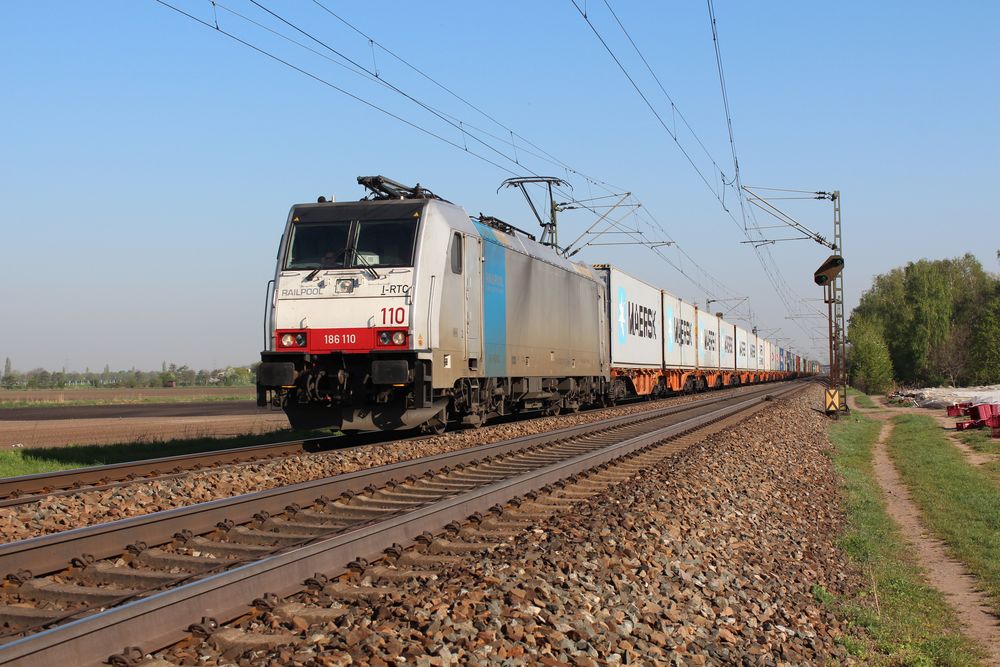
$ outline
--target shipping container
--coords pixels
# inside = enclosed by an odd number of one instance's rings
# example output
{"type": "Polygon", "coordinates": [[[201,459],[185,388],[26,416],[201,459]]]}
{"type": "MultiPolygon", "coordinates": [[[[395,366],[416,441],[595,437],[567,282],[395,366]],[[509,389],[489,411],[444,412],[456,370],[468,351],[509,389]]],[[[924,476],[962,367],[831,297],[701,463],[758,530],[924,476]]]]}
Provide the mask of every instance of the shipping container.
{"type": "Polygon", "coordinates": [[[736,368],[736,349],[735,326],[720,318],[720,337],[721,341],[720,350],[720,368],[731,371],[736,368]]]}
{"type": "Polygon", "coordinates": [[[599,264],[595,269],[603,278],[608,290],[611,361],[612,368],[660,368],[662,364],[662,333],[663,319],[661,290],[631,276],[614,267],[599,264]]]}
{"type": "Polygon", "coordinates": [[[696,310],[694,306],[667,292],[662,290],[661,294],[665,328],[662,353],[664,365],[668,368],[694,368],[698,362],[696,332],[696,310]]]}
{"type": "Polygon", "coordinates": [[[698,364],[700,368],[709,369],[719,369],[721,356],[720,333],[720,318],[710,312],[698,310],[697,314],[698,330],[697,334],[698,340],[698,364]]]}
{"type": "Polygon", "coordinates": [[[736,370],[747,370],[750,368],[749,363],[749,333],[744,329],[739,326],[735,327],[736,335],[736,370]]]}

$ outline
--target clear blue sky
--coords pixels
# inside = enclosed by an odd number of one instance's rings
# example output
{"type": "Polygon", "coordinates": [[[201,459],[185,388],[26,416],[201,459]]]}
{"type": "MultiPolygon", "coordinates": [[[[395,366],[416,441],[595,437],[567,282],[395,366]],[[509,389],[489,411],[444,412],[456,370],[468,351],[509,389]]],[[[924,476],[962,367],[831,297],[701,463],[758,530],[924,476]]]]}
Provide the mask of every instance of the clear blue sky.
{"type": "MultiPolygon", "coordinates": [[[[253,362],[261,349],[264,296],[288,206],[323,194],[357,198],[356,175],[380,173],[405,182],[420,182],[473,213],[490,212],[524,228],[532,225],[516,192],[495,190],[507,174],[262,56],[149,0],[107,0],[99,3],[57,2],[6,3],[0,25],[0,222],[3,226],[0,349],[19,368],[156,367],[164,360],[200,367],[253,362]]],[[[1000,224],[994,197],[1000,176],[1000,2],[751,3],[717,0],[716,11],[743,180],[749,185],[842,190],[849,309],[874,275],[920,257],[941,258],[972,252],[993,272],[1000,224]]],[[[810,349],[806,331],[820,320],[790,320],[738,229],[636,94],[569,1],[490,3],[349,3],[327,0],[328,7],[575,169],[632,191],[686,251],[734,293],[749,296],[758,322],[810,349]]],[[[698,2],[616,2],[612,5],[678,106],[723,169],[732,172],[706,5],[698,2]]],[[[461,144],[462,136],[410,102],[218,9],[219,24],[301,64],[326,79],[461,144]]],[[[261,2],[369,68],[373,61],[371,45],[309,1],[261,2]]],[[[690,300],[703,301],[706,293],[641,247],[588,248],[577,258],[611,261],[690,300]]],[[[373,63],[383,78],[468,123],[490,122],[378,51],[373,63]]],[[[810,275],[827,253],[811,241],[772,246],[785,278],[805,298],[819,297],[810,275]]],[[[669,108],[601,2],[588,0],[588,14],[666,117],[669,108]]],[[[831,209],[823,202],[789,202],[788,210],[825,235],[831,231],[831,209]]],[[[225,6],[294,34],[245,0],[226,0],[225,6]]],[[[560,237],[573,238],[593,219],[566,212],[560,237]]],[[[214,22],[209,1],[176,0],[179,7],[214,22]]],[[[535,171],[567,175],[523,153],[518,158],[535,171]]],[[[572,179],[578,197],[603,194],[580,179],[572,179]]],[[[708,166],[693,139],[681,137],[703,166],[708,166]]]]}

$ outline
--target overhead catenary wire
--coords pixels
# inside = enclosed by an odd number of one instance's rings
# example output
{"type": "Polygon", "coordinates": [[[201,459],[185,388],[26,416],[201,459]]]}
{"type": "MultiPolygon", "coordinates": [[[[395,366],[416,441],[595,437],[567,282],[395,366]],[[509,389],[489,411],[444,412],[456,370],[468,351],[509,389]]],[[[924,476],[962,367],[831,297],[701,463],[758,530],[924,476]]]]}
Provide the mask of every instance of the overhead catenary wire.
{"type": "MultiPolygon", "coordinates": [[[[734,181],[738,193],[743,190],[741,179],[739,162],[735,142],[731,111],[729,102],[721,51],[718,38],[717,26],[714,9],[713,0],[707,0],[717,67],[727,125],[734,172],[734,181]]],[[[744,205],[744,197],[740,195],[739,199],[744,226],[746,226],[746,211],[744,205]]]]}
{"type": "MultiPolygon", "coordinates": [[[[753,209],[747,210],[742,189],[735,186],[738,180],[734,177],[729,183],[722,181],[726,187],[732,187],[739,201],[743,223],[736,219],[720,193],[711,186],[686,149],[680,144],[678,136],[666,124],[620,58],[612,48],[586,12],[582,10],[576,0],[569,0],[636,91],[645,105],[672,139],[699,176],[720,203],[724,211],[750,242],[763,240],[758,230],[756,239],[751,231],[758,225],[753,209]],[[752,223],[747,222],[748,216],[752,223]]],[[[793,313],[797,311],[794,305],[796,298],[789,298],[791,290],[781,273],[779,265],[775,262],[768,248],[761,249],[757,244],[752,248],[762,269],[788,313],[793,313]]],[[[720,77],[720,85],[724,91],[724,105],[727,117],[727,128],[732,129],[731,111],[728,106],[728,94],[725,90],[725,79],[713,7],[710,14],[713,32],[713,45],[716,51],[716,62],[720,77]]],[[[662,84],[636,42],[631,36],[624,24],[611,7],[608,0],[604,0],[615,21],[662,89],[662,84]]],[[[676,103],[664,90],[671,107],[671,113],[681,113],[676,103]]],[[[734,155],[734,169],[738,162],[735,152],[735,141],[731,134],[730,145],[734,155]]],[[[692,129],[692,133],[704,150],[704,144],[692,129]]],[[[708,154],[713,164],[717,166],[718,162],[708,154]]]]}
{"type": "MultiPolygon", "coordinates": [[[[508,126],[486,111],[479,105],[475,104],[392,50],[332,10],[324,3],[319,0],[312,0],[313,3],[340,22],[402,64],[481,115],[520,140],[546,156],[553,163],[594,184],[603,186],[612,190],[620,190],[624,189],[599,179],[588,175],[572,167],[542,148],[519,132],[508,126]]],[[[513,146],[513,139],[509,143],[513,146]]]]}
{"type": "MultiPolygon", "coordinates": [[[[164,0],[155,0],[160,4],[265,56],[413,128],[429,136],[466,153],[510,175],[522,174],[525,167],[516,156],[512,158],[493,146],[474,137],[465,130],[466,124],[462,121],[455,122],[453,117],[434,108],[388,82],[383,74],[375,71],[335,49],[307,31],[300,28],[255,0],[248,0],[254,5],[348,63],[338,62],[315,49],[229,8],[223,8],[234,15],[276,36],[359,75],[369,78],[403,96],[461,132],[463,137],[461,144],[347,90],[323,77],[295,64],[290,61],[219,26],[216,22],[210,23],[164,0]],[[465,141],[467,135],[496,155],[496,160],[469,149],[465,141]],[[516,172],[500,163],[498,159],[509,161],[519,166],[522,171],[516,172]]],[[[636,242],[647,246],[664,261],[709,296],[718,293],[687,272],[677,263],[662,254],[652,241],[642,235],[636,235],[636,242]]],[[[509,128],[504,127],[509,130],[512,142],[514,136],[521,138],[523,142],[534,147],[566,170],[607,191],[610,185],[604,181],[590,177],[548,153],[509,128]]],[[[703,275],[709,276],[713,285],[722,286],[721,282],[699,266],[703,275]]],[[[587,205],[580,206],[599,216],[595,208],[587,205]]],[[[532,155],[539,159],[546,159],[532,151],[532,155]]],[[[369,37],[370,45],[376,45],[375,41],[369,37]]]]}
{"type": "Polygon", "coordinates": [[[427,135],[472,155],[498,168],[511,174],[515,173],[498,163],[471,151],[439,134],[352,93],[341,87],[284,59],[225,30],[201,19],[173,5],[165,0],[153,0],[156,2],[184,16],[245,46],[322,84],[427,135]]]}
{"type": "MultiPolygon", "coordinates": [[[[583,9],[579,5],[576,0],[569,0],[573,5],[612,58],[636,92],[664,130],[671,136],[679,149],[703,182],[724,206],[723,198],[714,188],[692,157],[680,142],[676,133],[667,124],[625,66],[583,9]]],[[[738,223],[734,217],[734,222],[738,223]]]]}

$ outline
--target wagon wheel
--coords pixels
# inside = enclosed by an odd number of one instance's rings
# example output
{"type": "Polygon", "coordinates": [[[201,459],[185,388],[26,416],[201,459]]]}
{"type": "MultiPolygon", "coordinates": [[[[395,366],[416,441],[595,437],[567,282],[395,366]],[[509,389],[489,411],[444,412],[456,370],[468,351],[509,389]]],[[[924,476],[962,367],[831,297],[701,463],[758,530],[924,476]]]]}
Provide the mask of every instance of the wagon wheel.
{"type": "Polygon", "coordinates": [[[436,415],[422,425],[421,429],[424,433],[432,435],[443,435],[447,429],[448,421],[448,410],[446,406],[436,415]]]}

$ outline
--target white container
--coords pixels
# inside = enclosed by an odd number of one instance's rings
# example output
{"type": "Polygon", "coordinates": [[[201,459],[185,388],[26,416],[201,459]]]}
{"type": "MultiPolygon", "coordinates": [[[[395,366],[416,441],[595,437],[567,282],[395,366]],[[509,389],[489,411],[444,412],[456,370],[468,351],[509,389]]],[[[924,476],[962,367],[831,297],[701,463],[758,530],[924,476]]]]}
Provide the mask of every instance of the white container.
{"type": "Polygon", "coordinates": [[[609,318],[609,333],[612,367],[623,368],[660,368],[662,363],[663,316],[660,290],[609,265],[599,265],[594,268],[602,275],[608,288],[609,318]]]}

